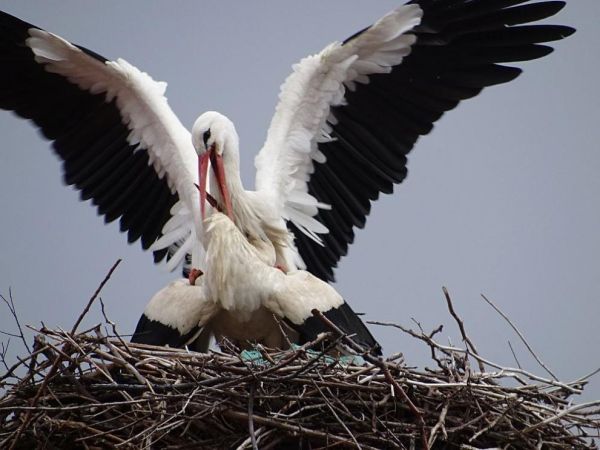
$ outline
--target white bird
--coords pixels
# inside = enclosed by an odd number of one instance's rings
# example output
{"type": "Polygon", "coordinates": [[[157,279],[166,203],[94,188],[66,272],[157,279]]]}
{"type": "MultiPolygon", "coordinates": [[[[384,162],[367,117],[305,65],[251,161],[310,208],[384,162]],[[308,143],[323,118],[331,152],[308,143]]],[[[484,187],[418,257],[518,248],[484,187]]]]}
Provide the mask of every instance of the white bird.
{"type": "MultiPolygon", "coordinates": [[[[299,62],[281,88],[280,99],[263,148],[257,155],[256,191],[245,191],[239,177],[239,142],[232,123],[220,114],[206,113],[197,120],[191,136],[170,108],[164,95],[166,86],[122,59],[112,61],[4,13],[0,13],[0,107],[35,121],[64,163],[64,180],[81,190],[82,199],[91,199],[107,222],[120,218],[121,230],[127,232],[130,243],[140,239],[144,249],[152,248],[156,262],[166,258],[168,269],[174,269],[191,254],[191,267],[203,268],[200,198],[194,184],[199,182],[197,153],[203,157],[200,169],[207,170],[207,161],[212,159],[214,195],[238,226],[251,239],[270,240],[276,248],[277,264],[289,271],[303,267],[323,280],[333,280],[333,269],[354,238],[354,227],[363,228],[372,202],[406,177],[406,156],[420,136],[430,132],[434,122],[464,99],[476,96],[484,87],[513,80],[521,71],[501,63],[536,59],[553,51],[541,43],[561,39],[575,30],[558,25],[522,25],[551,16],[563,8],[565,2],[549,1],[533,3],[529,1],[491,2],[464,0],[418,0],[394,10],[366,29],[299,62]]],[[[331,319],[351,333],[360,320],[345,302],[331,319]]]]}
{"type": "Polygon", "coordinates": [[[299,342],[314,339],[320,331],[325,331],[325,326],[317,327],[311,312],[314,308],[325,313],[340,307],[345,302],[334,288],[308,272],[299,270],[287,274],[274,267],[275,254],[272,248],[258,248],[250,243],[236,225],[226,215],[216,212],[206,219],[206,273],[195,280],[195,285],[191,285],[185,280],[176,280],[160,291],[150,300],[137,326],[131,342],[167,345],[178,347],[188,345],[199,351],[207,351],[210,335],[215,335],[218,342],[226,338],[241,347],[247,347],[247,343],[261,343],[268,347],[285,349],[289,347],[289,342],[299,342]],[[307,322],[313,322],[312,328],[305,327],[307,322]]]}
{"type": "Polygon", "coordinates": [[[193,350],[203,352],[207,351],[212,336],[209,328],[203,328],[200,324],[206,323],[213,315],[218,306],[208,296],[203,286],[204,277],[198,277],[195,281],[196,285],[191,285],[188,279],[180,279],[173,281],[156,293],[147,304],[141,316],[131,339],[132,342],[151,345],[166,346],[177,348],[187,347],[193,350]]]}

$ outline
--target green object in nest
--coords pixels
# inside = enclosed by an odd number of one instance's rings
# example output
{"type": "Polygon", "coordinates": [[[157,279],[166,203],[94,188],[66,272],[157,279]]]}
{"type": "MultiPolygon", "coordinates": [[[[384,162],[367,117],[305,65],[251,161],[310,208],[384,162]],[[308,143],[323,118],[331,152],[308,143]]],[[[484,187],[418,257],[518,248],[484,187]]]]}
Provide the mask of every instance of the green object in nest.
{"type": "MultiPolygon", "coordinates": [[[[309,349],[304,351],[309,358],[320,358],[327,365],[335,363],[336,361],[342,366],[351,366],[349,365],[360,366],[365,365],[365,361],[363,357],[359,355],[355,355],[341,356],[337,358],[330,355],[324,355],[318,351],[309,349]]],[[[263,358],[262,353],[258,350],[243,350],[240,354],[242,361],[249,362],[258,365],[269,365],[269,361],[263,358]]],[[[291,350],[295,351],[301,350],[301,346],[292,343],[291,350]]],[[[281,354],[274,358],[277,361],[281,360],[286,354],[281,354]]]]}

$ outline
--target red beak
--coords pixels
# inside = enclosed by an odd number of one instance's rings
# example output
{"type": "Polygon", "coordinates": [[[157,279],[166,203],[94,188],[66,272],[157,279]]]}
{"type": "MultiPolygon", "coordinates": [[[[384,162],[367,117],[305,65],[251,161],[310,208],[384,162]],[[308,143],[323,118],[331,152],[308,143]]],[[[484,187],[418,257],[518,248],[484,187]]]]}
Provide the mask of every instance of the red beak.
{"type": "Polygon", "coordinates": [[[207,200],[206,184],[207,182],[208,166],[209,160],[216,178],[219,191],[224,203],[221,207],[225,206],[225,212],[232,221],[234,220],[231,199],[227,187],[225,173],[222,156],[217,154],[217,153],[213,144],[199,159],[199,164],[200,198],[202,219],[205,220],[205,204],[207,200]]]}
{"type": "Polygon", "coordinates": [[[203,222],[205,218],[206,191],[206,188],[208,168],[208,164],[210,156],[210,150],[199,157],[199,179],[200,203],[201,215],[203,222]]]}

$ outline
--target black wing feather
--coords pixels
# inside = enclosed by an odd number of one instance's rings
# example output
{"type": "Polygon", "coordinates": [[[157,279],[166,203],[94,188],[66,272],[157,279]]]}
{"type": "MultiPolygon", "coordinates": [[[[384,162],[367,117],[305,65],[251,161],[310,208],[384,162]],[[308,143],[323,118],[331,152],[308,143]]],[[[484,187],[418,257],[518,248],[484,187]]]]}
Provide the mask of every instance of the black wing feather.
{"type": "Polygon", "coordinates": [[[187,333],[183,335],[178,332],[177,329],[169,326],[157,321],[149,319],[145,314],[141,315],[135,330],[131,338],[131,342],[158,346],[168,346],[174,348],[181,348],[196,334],[200,331],[200,327],[196,326],[187,333]]]}
{"type": "MultiPolygon", "coordinates": [[[[352,309],[348,303],[343,303],[340,307],[332,309],[322,314],[326,317],[345,333],[353,340],[371,353],[378,356],[382,354],[381,347],[360,318],[352,309]]],[[[300,345],[312,341],[320,334],[331,330],[317,317],[312,316],[305,321],[302,325],[296,325],[289,321],[286,322],[300,334],[300,345]]]]}
{"type": "MultiPolygon", "coordinates": [[[[43,66],[35,62],[33,52],[24,43],[29,36],[28,30],[35,27],[0,10],[0,108],[13,111],[20,116],[31,120],[39,127],[46,138],[54,141],[53,148],[63,162],[64,182],[80,189],[82,200],[91,199],[107,222],[121,218],[121,230],[128,233],[128,241],[133,242],[141,238],[142,248],[147,249],[160,235],[160,231],[170,216],[169,211],[178,199],[177,193],[171,192],[165,178],[160,179],[150,163],[148,153],[127,142],[128,130],[114,101],[106,102],[104,94],[94,95],[77,87],[62,76],[45,71],[43,66]]],[[[105,63],[105,58],[83,47],[78,47],[88,55],[105,63]]],[[[159,261],[169,254],[167,250],[154,253],[154,261],[159,261]]]]}
{"type": "MultiPolygon", "coordinates": [[[[414,30],[417,40],[408,56],[388,74],[377,74],[369,77],[369,84],[358,84],[355,91],[346,91],[347,105],[332,109],[337,123],[331,124],[335,141],[319,144],[319,149],[327,158],[326,165],[315,163],[315,170],[308,183],[308,191],[321,202],[332,204],[332,210],[321,210],[317,218],[329,228],[329,234],[322,236],[326,250],[290,225],[299,251],[311,273],[325,280],[334,281],[333,270],[354,239],[354,227],[363,228],[370,210],[370,202],[378,198],[379,192],[392,193],[394,184],[402,182],[407,174],[407,156],[420,136],[428,134],[437,120],[446,112],[455,108],[460,101],[476,96],[486,87],[511,81],[521,73],[521,69],[501,64],[537,59],[552,52],[552,48],[541,43],[559,40],[572,34],[573,28],[551,25],[530,25],[528,23],[553,16],[565,6],[565,1],[545,1],[532,3],[527,0],[416,0],[409,3],[420,5],[423,11],[422,23],[414,30]]],[[[346,39],[345,44],[363,33],[367,28],[346,39]]]]}

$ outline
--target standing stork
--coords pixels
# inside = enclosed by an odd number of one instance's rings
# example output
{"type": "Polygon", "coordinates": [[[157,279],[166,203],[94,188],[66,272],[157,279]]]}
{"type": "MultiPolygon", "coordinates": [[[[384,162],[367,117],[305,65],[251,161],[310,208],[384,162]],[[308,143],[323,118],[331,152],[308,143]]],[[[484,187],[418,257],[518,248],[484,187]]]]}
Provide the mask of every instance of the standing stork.
{"type": "MultiPolygon", "coordinates": [[[[486,86],[508,82],[520,74],[520,70],[502,64],[544,57],[553,50],[541,43],[562,39],[575,30],[563,26],[527,24],[556,14],[565,4],[559,1],[418,0],[401,7],[341,43],[333,43],[317,54],[302,60],[284,84],[265,144],[257,156],[256,191],[246,191],[240,182],[238,138],[232,123],[222,115],[207,112],[197,120],[191,136],[167,104],[164,85],[120,58],[114,62],[5,13],[0,13],[0,107],[35,121],[63,161],[65,182],[78,187],[84,200],[91,199],[107,222],[118,219],[130,242],[140,239],[143,249],[153,249],[155,261],[166,260],[168,269],[174,269],[191,254],[191,267],[200,268],[203,262],[200,198],[194,184],[198,182],[198,153],[202,172],[210,164],[214,173],[210,182],[217,200],[248,238],[270,240],[276,248],[277,264],[289,271],[303,266],[323,280],[333,280],[333,269],[354,238],[354,227],[363,228],[372,203],[381,192],[388,193],[407,176],[406,158],[419,136],[429,133],[435,121],[462,100],[476,96],[486,86]]],[[[360,321],[345,303],[333,320],[339,325],[360,321]]]]}

